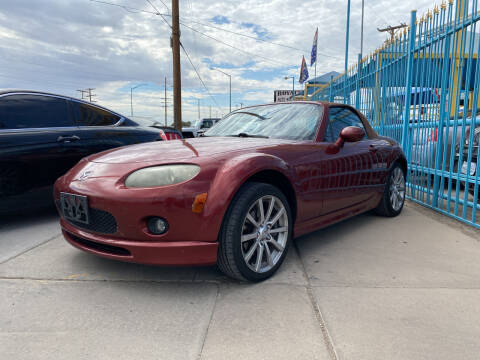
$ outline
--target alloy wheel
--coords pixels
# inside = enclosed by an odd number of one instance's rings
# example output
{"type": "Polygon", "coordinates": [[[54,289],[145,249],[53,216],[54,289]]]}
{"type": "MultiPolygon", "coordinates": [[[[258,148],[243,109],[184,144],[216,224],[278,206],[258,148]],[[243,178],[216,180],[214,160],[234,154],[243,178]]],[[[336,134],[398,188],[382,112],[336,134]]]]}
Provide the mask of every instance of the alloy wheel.
{"type": "Polygon", "coordinates": [[[405,180],[403,172],[400,167],[396,167],[392,174],[390,186],[390,202],[392,207],[394,211],[400,210],[403,205],[405,198],[405,180]]]}
{"type": "Polygon", "coordinates": [[[275,196],[267,195],[260,198],[253,203],[249,209],[245,217],[242,228],[241,241],[241,249],[244,260],[249,269],[257,273],[263,273],[268,271],[276,265],[282,256],[286,246],[289,232],[289,223],[287,211],[281,200],[275,196]]]}

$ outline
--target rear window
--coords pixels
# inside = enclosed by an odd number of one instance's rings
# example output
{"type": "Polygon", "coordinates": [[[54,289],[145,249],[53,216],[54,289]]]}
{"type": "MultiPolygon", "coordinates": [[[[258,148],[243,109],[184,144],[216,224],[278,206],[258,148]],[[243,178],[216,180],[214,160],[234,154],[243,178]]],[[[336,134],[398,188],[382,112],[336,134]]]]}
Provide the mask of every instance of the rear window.
{"type": "Polygon", "coordinates": [[[69,127],[74,125],[68,113],[66,100],[60,98],[48,96],[27,94],[23,95],[13,95],[5,96],[0,98],[0,129],[14,129],[37,128],[64,127],[69,127]]]}
{"type": "Polygon", "coordinates": [[[103,109],[99,108],[83,103],[75,102],[77,123],[81,126],[108,126],[116,124],[120,119],[120,117],[110,112],[103,109]]]}

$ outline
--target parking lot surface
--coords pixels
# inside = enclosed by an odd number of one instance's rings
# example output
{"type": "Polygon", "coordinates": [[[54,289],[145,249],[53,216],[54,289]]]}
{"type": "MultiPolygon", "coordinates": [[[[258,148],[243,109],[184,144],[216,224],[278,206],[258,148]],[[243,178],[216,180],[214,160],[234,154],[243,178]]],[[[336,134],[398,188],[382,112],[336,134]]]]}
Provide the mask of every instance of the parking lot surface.
{"type": "Polygon", "coordinates": [[[228,280],[215,267],[197,268],[166,268],[123,263],[96,257],[74,249],[61,238],[55,214],[51,213],[0,222],[0,315],[0,359],[233,359],[478,359],[480,327],[480,232],[415,205],[408,203],[400,217],[388,219],[366,214],[297,239],[284,264],[273,278],[258,284],[246,284],[228,280]]]}

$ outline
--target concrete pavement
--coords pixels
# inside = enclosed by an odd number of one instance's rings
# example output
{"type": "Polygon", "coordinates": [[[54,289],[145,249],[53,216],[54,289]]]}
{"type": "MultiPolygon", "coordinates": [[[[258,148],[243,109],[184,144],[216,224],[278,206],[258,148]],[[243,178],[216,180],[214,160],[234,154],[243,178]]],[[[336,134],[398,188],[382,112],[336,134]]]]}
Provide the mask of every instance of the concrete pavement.
{"type": "MultiPolygon", "coordinates": [[[[0,359],[132,359],[356,359],[477,359],[480,351],[480,232],[459,224],[452,220],[409,203],[400,218],[386,219],[367,214],[297,239],[281,269],[274,277],[260,284],[241,284],[227,279],[214,268],[165,268],[122,263],[95,257],[72,248],[58,236],[29,249],[24,249],[0,264],[0,359]]],[[[23,237],[36,237],[29,233],[23,237]]]]}

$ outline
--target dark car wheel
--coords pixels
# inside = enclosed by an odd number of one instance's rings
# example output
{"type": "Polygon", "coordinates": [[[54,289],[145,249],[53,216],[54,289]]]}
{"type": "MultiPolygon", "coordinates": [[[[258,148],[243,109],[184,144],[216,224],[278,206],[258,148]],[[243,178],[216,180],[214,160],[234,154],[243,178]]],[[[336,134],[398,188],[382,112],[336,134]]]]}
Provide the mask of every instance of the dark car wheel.
{"type": "Polygon", "coordinates": [[[388,178],[381,202],[380,203],[375,210],[376,213],[383,216],[394,217],[400,214],[404,206],[406,191],[406,187],[405,174],[403,169],[399,163],[395,163],[389,174],[388,178]]]}
{"type": "Polygon", "coordinates": [[[230,277],[244,281],[261,281],[273,275],[281,265],[286,255],[291,240],[293,224],[290,207],[285,195],[277,188],[268,184],[251,182],[244,185],[235,196],[226,215],[219,238],[218,265],[221,271],[230,277]]]}

